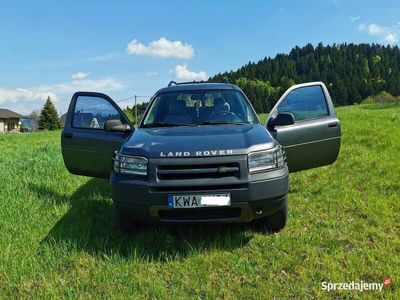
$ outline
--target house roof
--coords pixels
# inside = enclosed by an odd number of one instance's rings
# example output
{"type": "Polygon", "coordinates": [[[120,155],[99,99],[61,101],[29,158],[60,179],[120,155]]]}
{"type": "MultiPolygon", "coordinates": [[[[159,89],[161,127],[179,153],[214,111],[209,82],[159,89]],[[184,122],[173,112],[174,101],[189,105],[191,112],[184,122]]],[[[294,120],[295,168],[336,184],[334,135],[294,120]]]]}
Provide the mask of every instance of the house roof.
{"type": "Polygon", "coordinates": [[[0,119],[15,118],[22,118],[23,116],[17,113],[7,109],[0,109],[0,119]]]}
{"type": "Polygon", "coordinates": [[[65,114],[63,114],[60,118],[61,126],[64,127],[65,125],[67,114],[66,112],[65,114]]]}

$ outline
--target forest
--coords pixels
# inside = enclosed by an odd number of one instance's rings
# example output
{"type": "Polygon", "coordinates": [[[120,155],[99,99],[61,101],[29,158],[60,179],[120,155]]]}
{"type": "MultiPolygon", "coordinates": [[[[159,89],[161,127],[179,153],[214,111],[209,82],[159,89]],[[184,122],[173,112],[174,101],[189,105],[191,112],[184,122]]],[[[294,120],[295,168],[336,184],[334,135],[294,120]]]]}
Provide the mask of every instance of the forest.
{"type": "Polygon", "coordinates": [[[220,73],[208,79],[212,82],[223,82],[227,80],[241,87],[251,101],[257,112],[268,112],[286,89],[295,84],[311,81],[321,81],[326,84],[336,106],[342,106],[357,103],[370,96],[378,94],[384,91],[394,96],[400,96],[400,51],[398,46],[387,46],[376,44],[335,44],[325,46],[320,42],[315,48],[311,43],[301,47],[296,46],[287,54],[278,54],[273,58],[267,57],[257,62],[250,62],[237,70],[220,73]]]}

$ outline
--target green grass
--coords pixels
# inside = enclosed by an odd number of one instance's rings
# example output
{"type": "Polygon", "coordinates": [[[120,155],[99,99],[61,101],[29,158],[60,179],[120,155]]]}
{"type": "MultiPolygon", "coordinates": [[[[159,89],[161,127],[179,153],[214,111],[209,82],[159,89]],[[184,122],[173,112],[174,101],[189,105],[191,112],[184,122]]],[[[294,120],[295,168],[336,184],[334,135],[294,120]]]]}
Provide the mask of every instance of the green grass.
{"type": "Polygon", "coordinates": [[[123,237],[117,229],[107,181],[70,175],[64,167],[60,151],[60,132],[7,135],[0,135],[0,298],[43,298],[73,297],[86,298],[264,298],[281,297],[318,298],[400,298],[399,279],[400,255],[400,106],[359,105],[337,109],[338,115],[342,122],[342,146],[339,158],[334,165],[291,175],[291,186],[289,198],[289,220],[286,228],[278,234],[266,234],[253,231],[244,225],[214,226],[193,226],[186,228],[147,226],[135,237],[123,237]],[[321,281],[342,282],[360,281],[381,283],[386,276],[393,277],[394,285],[381,292],[326,292],[321,290],[321,281]]]}

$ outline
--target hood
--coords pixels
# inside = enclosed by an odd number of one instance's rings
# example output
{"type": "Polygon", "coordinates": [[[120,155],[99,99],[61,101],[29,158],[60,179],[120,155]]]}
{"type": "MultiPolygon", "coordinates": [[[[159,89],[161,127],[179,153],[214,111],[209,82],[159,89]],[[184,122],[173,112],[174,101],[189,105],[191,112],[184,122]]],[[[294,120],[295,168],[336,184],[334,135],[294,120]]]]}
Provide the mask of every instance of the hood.
{"type": "Polygon", "coordinates": [[[143,156],[151,158],[170,157],[193,157],[216,156],[247,154],[254,151],[272,148],[275,144],[274,140],[264,126],[260,124],[249,124],[247,125],[212,125],[192,127],[145,128],[138,128],[134,132],[123,145],[121,149],[121,153],[129,155],[134,155],[143,156]]]}

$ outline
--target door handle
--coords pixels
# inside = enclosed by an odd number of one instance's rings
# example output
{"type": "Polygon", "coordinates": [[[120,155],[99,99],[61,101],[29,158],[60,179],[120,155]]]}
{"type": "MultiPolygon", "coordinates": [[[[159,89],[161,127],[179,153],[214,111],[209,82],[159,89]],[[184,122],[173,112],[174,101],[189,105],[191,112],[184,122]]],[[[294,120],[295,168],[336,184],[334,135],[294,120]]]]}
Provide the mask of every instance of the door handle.
{"type": "Polygon", "coordinates": [[[73,133],[67,132],[66,132],[63,134],[64,138],[72,138],[73,137],[73,133]]]}
{"type": "Polygon", "coordinates": [[[338,123],[336,122],[331,122],[333,123],[328,123],[328,127],[330,128],[334,127],[338,127],[338,123]]]}

